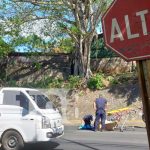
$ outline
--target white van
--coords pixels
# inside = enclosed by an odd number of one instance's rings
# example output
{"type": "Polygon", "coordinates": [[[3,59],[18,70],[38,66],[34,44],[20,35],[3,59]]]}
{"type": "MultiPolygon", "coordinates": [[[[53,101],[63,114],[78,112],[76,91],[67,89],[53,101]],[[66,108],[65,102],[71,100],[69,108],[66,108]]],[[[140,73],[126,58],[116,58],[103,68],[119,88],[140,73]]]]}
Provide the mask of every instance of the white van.
{"type": "Polygon", "coordinates": [[[23,148],[25,143],[34,142],[50,141],[51,138],[58,137],[62,136],[64,132],[64,127],[62,124],[62,118],[58,110],[54,107],[52,103],[44,94],[37,90],[28,88],[2,88],[0,91],[0,139],[2,146],[4,150],[17,150],[23,148]]]}

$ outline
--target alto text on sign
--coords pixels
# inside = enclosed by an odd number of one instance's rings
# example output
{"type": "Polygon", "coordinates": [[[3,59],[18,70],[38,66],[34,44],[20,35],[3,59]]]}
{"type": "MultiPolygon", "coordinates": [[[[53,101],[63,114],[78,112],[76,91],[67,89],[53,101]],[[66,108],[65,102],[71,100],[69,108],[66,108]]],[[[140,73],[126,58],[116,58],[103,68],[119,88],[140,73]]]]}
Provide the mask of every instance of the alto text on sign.
{"type": "Polygon", "coordinates": [[[150,58],[150,1],[148,0],[142,0],[144,1],[136,0],[115,0],[114,2],[105,14],[102,19],[103,23],[103,28],[106,46],[110,48],[116,52],[125,59],[129,61],[130,60],[136,60],[150,58]]]}

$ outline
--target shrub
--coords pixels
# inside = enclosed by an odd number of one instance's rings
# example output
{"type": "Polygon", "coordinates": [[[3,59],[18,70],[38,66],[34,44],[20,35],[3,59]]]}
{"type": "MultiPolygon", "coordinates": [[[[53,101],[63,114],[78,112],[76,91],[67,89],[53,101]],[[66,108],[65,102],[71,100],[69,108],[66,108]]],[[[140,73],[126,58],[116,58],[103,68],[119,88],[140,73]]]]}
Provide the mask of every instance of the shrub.
{"type": "Polygon", "coordinates": [[[59,79],[53,79],[52,82],[49,83],[49,88],[59,88],[63,87],[63,80],[58,78],[59,79]]]}
{"type": "Polygon", "coordinates": [[[15,87],[17,86],[17,82],[16,81],[11,79],[12,80],[9,80],[6,84],[8,85],[6,86],[15,87]]]}
{"type": "Polygon", "coordinates": [[[103,74],[97,74],[93,76],[89,79],[89,80],[87,84],[88,88],[91,89],[96,90],[97,89],[101,89],[105,86],[104,85],[102,81],[104,78],[103,74]]]}
{"type": "Polygon", "coordinates": [[[111,85],[115,85],[118,84],[118,79],[116,79],[116,78],[112,76],[108,76],[107,79],[111,85]]]}
{"type": "Polygon", "coordinates": [[[80,84],[81,78],[78,76],[69,76],[68,81],[68,88],[75,89],[76,88],[78,88],[82,85],[80,84]]]}

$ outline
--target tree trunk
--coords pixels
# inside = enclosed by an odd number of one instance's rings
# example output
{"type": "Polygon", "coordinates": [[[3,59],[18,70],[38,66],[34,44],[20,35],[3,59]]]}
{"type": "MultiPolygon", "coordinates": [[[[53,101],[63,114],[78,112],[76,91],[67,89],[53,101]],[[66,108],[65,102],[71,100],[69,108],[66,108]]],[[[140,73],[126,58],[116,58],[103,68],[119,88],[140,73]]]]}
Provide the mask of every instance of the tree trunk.
{"type": "Polygon", "coordinates": [[[71,67],[72,71],[72,75],[74,75],[84,77],[83,65],[82,60],[82,56],[80,52],[80,50],[81,49],[77,48],[76,49],[72,56],[72,60],[71,64],[72,68],[71,67]]]}
{"type": "Polygon", "coordinates": [[[92,74],[90,67],[90,63],[91,57],[90,59],[91,51],[91,40],[90,39],[86,39],[83,44],[83,53],[82,58],[83,56],[82,60],[83,59],[84,73],[84,78],[85,76],[88,80],[89,78],[92,74]]]}
{"type": "Polygon", "coordinates": [[[0,69],[1,67],[0,72],[0,77],[2,80],[6,80],[7,76],[7,71],[6,73],[7,67],[8,59],[9,58],[5,57],[1,59],[0,62],[0,69]]]}
{"type": "Polygon", "coordinates": [[[71,74],[81,76],[86,78],[88,79],[92,74],[90,67],[90,58],[91,44],[91,40],[89,39],[87,39],[83,41],[81,40],[80,44],[76,46],[76,49],[73,55],[72,65],[73,67],[73,73],[71,74]]]}

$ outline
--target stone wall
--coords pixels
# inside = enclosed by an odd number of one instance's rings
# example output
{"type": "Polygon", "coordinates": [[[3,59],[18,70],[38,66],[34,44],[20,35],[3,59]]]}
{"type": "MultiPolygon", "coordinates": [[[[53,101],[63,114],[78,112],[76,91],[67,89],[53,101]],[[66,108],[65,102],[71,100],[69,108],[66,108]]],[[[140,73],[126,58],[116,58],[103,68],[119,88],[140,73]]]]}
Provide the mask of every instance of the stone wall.
{"type": "Polygon", "coordinates": [[[39,81],[45,78],[50,77],[57,77],[62,78],[64,79],[70,75],[70,71],[69,56],[64,54],[65,55],[60,55],[42,56],[32,56],[28,57],[22,56],[11,56],[9,59],[7,66],[7,79],[10,80],[14,80],[20,83],[20,84],[25,83],[29,83],[39,81]]]}
{"type": "MultiPolygon", "coordinates": [[[[38,81],[44,78],[51,77],[57,77],[65,79],[71,74],[71,68],[70,55],[64,54],[59,54],[55,55],[51,55],[45,56],[46,55],[28,56],[17,56],[17,55],[9,57],[6,71],[6,75],[8,80],[13,80],[18,82],[21,84],[25,82],[27,83],[34,82],[38,81]]],[[[126,71],[131,71],[136,68],[134,67],[136,66],[135,62],[127,62],[122,59],[118,57],[116,58],[91,59],[91,68],[93,72],[99,72],[99,71],[110,74],[128,72],[126,71]]]]}
{"type": "Polygon", "coordinates": [[[134,61],[130,62],[126,62],[126,61],[119,57],[114,58],[116,57],[112,58],[106,58],[92,59],[91,62],[91,66],[93,71],[97,72],[99,71],[104,72],[110,74],[114,74],[115,72],[115,74],[127,72],[131,72],[131,71],[135,70],[136,64],[136,62],[134,61]]]}

